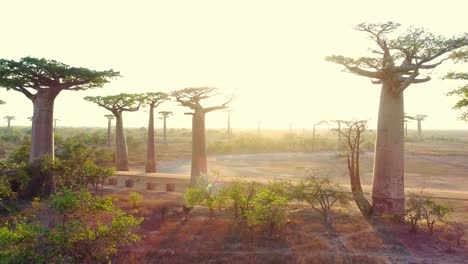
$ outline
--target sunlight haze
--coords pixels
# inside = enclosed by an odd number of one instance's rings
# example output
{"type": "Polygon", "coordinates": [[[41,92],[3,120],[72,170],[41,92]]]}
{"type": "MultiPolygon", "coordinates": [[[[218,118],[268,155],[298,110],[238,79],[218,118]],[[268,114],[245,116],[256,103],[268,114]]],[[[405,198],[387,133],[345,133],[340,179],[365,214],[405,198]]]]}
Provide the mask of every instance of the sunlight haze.
{"type": "MultiPolygon", "coordinates": [[[[435,34],[450,36],[466,32],[466,13],[468,1],[446,1],[441,5],[425,1],[287,1],[19,1],[2,1],[0,21],[3,25],[0,58],[16,60],[26,56],[51,59],[73,66],[80,66],[98,70],[114,69],[123,75],[99,89],[77,92],[63,91],[55,102],[55,118],[59,118],[58,126],[107,126],[106,110],[83,100],[83,96],[156,91],[168,92],[187,87],[209,86],[219,88],[219,101],[233,94],[232,128],[256,128],[260,119],[264,128],[289,129],[290,122],[297,131],[312,127],[315,122],[324,119],[368,119],[371,129],[376,126],[380,86],[371,84],[369,79],[343,72],[341,67],[323,59],[333,54],[357,57],[367,52],[374,44],[365,34],[354,30],[353,26],[362,22],[394,21],[402,24],[402,29],[408,26],[425,27],[435,34]]],[[[446,72],[461,66],[447,63],[431,72],[432,82],[410,86],[405,92],[405,112],[410,115],[425,114],[429,116],[422,126],[431,129],[468,129],[468,123],[458,120],[460,113],[452,108],[457,99],[445,94],[462,83],[440,79],[446,72]]],[[[28,117],[32,115],[32,104],[24,95],[17,92],[0,89],[0,98],[8,103],[0,107],[0,116],[16,115],[13,125],[29,125],[28,117]]],[[[168,127],[190,127],[191,119],[183,114],[188,110],[172,102],[159,106],[156,111],[170,110],[175,113],[168,121],[168,127]]],[[[148,122],[145,111],[124,114],[125,127],[146,127],[148,122]]],[[[226,112],[218,111],[207,115],[207,128],[226,127],[226,112]]],[[[414,122],[409,124],[409,129],[417,128],[414,122]]],[[[155,127],[162,127],[158,119],[155,127]]]]}

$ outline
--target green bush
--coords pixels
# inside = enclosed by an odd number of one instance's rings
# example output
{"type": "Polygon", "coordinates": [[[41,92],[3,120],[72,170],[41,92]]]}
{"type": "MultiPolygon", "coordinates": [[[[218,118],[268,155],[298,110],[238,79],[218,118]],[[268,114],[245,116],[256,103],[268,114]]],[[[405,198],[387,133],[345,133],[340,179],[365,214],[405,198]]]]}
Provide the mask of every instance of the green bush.
{"type": "Polygon", "coordinates": [[[0,230],[0,263],[96,263],[109,262],[111,256],[116,253],[119,247],[138,241],[140,237],[135,233],[142,219],[137,219],[115,208],[112,199],[93,196],[87,191],[74,192],[65,188],[56,195],[52,195],[50,201],[50,207],[45,204],[41,205],[39,200],[34,201],[34,207],[39,210],[45,210],[49,220],[60,219],[53,227],[49,228],[50,224],[44,223],[32,216],[31,219],[19,218],[13,223],[3,226],[0,230]]]}
{"type": "Polygon", "coordinates": [[[252,206],[247,214],[247,218],[251,223],[263,225],[268,227],[270,235],[273,235],[276,229],[284,224],[287,214],[286,208],[288,199],[280,194],[276,191],[268,186],[261,189],[253,198],[251,202],[252,206]]]}
{"type": "Polygon", "coordinates": [[[429,230],[430,234],[433,234],[434,226],[437,221],[444,222],[446,217],[452,210],[449,206],[435,202],[432,196],[422,191],[418,193],[410,193],[407,202],[405,213],[405,217],[406,221],[410,224],[411,231],[417,232],[419,222],[424,221],[429,230]]]}

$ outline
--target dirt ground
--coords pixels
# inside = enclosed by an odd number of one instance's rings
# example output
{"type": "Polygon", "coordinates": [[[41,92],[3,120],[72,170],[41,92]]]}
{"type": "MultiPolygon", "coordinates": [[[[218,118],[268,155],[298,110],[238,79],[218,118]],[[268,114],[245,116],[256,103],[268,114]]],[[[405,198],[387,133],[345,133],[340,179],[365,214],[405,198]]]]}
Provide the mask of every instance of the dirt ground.
{"type": "MultiPolygon", "coordinates": [[[[120,207],[129,211],[133,209],[127,195],[132,191],[141,192],[145,198],[137,204],[138,215],[144,216],[141,233],[145,236],[138,244],[124,249],[112,262],[119,263],[445,263],[468,263],[468,233],[463,239],[463,247],[455,247],[445,240],[445,224],[438,225],[433,236],[423,227],[419,233],[410,233],[408,225],[383,219],[365,220],[353,204],[340,208],[334,212],[334,223],[332,229],[323,225],[318,215],[307,205],[289,204],[288,224],[278,232],[277,237],[271,238],[261,228],[248,226],[244,221],[234,218],[229,210],[216,211],[215,216],[210,218],[208,208],[196,207],[185,222],[182,210],[183,200],[182,195],[189,181],[190,160],[182,159],[158,163],[158,170],[164,173],[151,174],[143,173],[141,167],[133,167],[131,172],[119,172],[116,177],[119,181],[118,186],[105,186],[106,193],[120,198],[120,207]],[[124,188],[124,179],[135,179],[135,188],[124,188]],[[176,183],[176,190],[172,193],[165,193],[166,183],[176,183]],[[156,191],[145,191],[147,181],[156,183],[156,191]],[[161,208],[168,208],[166,220],[162,219],[161,208]]],[[[454,209],[450,219],[468,223],[468,149],[463,147],[454,152],[455,145],[434,151],[437,146],[426,145],[422,149],[420,145],[410,146],[405,155],[405,188],[407,192],[416,192],[423,188],[438,200],[448,204],[454,209]]],[[[306,170],[313,169],[348,188],[349,180],[346,175],[345,158],[333,152],[316,153],[271,153],[209,156],[209,168],[221,170],[224,182],[235,179],[252,180],[269,183],[275,179],[298,179],[304,176],[306,170]]],[[[365,192],[369,194],[372,181],[372,167],[373,153],[364,153],[361,160],[362,181],[365,192]]]]}
{"type": "MultiPolygon", "coordinates": [[[[209,210],[204,207],[197,207],[190,212],[186,221],[182,212],[183,199],[181,193],[143,190],[144,179],[141,179],[134,188],[106,187],[105,191],[111,196],[119,198],[119,207],[145,218],[140,233],[144,237],[140,242],[124,249],[113,259],[113,263],[468,263],[468,244],[461,247],[451,246],[444,238],[443,224],[437,227],[434,235],[430,235],[423,227],[419,233],[411,233],[406,225],[388,220],[367,220],[362,217],[354,205],[339,208],[334,211],[334,222],[331,228],[324,225],[319,215],[306,205],[290,204],[289,208],[288,223],[272,238],[265,230],[247,225],[245,221],[234,218],[232,213],[227,209],[217,210],[214,217],[210,217],[209,210]],[[127,195],[133,191],[139,191],[144,195],[144,199],[137,202],[136,213],[127,195]],[[168,208],[167,214],[164,220],[161,213],[161,208],[168,208]],[[452,252],[447,251],[451,248],[452,252]]],[[[179,179],[178,185],[183,186],[189,182],[179,179]]],[[[165,182],[154,181],[163,189],[165,182]]],[[[467,244],[468,239],[466,237],[463,244],[467,244]]]]}

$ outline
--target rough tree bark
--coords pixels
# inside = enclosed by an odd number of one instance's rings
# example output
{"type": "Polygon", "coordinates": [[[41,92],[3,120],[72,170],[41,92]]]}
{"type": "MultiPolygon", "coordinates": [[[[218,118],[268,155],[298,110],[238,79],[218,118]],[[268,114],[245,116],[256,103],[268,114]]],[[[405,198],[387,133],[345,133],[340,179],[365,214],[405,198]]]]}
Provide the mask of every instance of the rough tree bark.
{"type": "Polygon", "coordinates": [[[380,104],[379,106],[377,132],[375,147],[375,151],[373,181],[373,189],[372,194],[374,210],[379,213],[388,213],[402,215],[404,211],[404,141],[402,140],[404,137],[403,123],[404,118],[403,99],[403,92],[395,92],[391,84],[384,82],[381,88],[380,104]]]}
{"type": "Polygon", "coordinates": [[[145,171],[153,173],[156,172],[156,161],[155,144],[154,135],[155,137],[154,128],[154,104],[150,104],[149,109],[149,116],[148,133],[147,152],[145,168],[145,171]]]}
{"type": "Polygon", "coordinates": [[[115,112],[113,113],[116,118],[116,169],[119,171],[127,171],[129,170],[128,155],[128,151],[125,133],[123,123],[122,112],[115,112]]]}
{"type": "Polygon", "coordinates": [[[205,123],[205,112],[202,110],[196,110],[192,117],[192,162],[191,171],[192,179],[191,184],[195,184],[194,180],[199,176],[207,173],[207,159],[206,146],[205,123]]]}

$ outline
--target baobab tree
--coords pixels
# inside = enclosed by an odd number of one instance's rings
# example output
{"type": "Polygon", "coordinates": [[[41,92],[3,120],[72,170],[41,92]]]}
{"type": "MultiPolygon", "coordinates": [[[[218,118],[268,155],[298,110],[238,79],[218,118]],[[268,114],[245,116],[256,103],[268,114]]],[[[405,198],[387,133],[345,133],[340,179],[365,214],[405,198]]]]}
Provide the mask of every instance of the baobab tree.
{"type": "Polygon", "coordinates": [[[173,114],[171,111],[161,111],[158,113],[162,115],[163,123],[163,141],[164,145],[167,145],[167,124],[166,122],[168,117],[173,114]]]}
{"type": "Polygon", "coordinates": [[[428,117],[427,115],[419,114],[418,114],[412,118],[415,120],[417,120],[417,130],[418,140],[423,140],[422,131],[421,123],[428,117]]]}
{"type": "Polygon", "coordinates": [[[414,117],[410,116],[409,116],[404,113],[404,123],[405,137],[409,136],[408,135],[408,130],[407,126],[409,121],[412,120],[414,120],[414,117]]]}
{"type": "Polygon", "coordinates": [[[34,162],[46,154],[54,158],[53,116],[55,100],[61,91],[78,91],[101,87],[105,84],[109,82],[110,78],[118,77],[119,73],[112,70],[102,71],[97,71],[79,67],[74,67],[52,60],[41,59],[29,57],[25,57],[17,61],[12,60],[0,59],[0,87],[19,92],[23,94],[33,102],[33,113],[30,156],[30,162],[33,163],[33,173],[30,183],[29,194],[33,196],[42,193],[47,194],[52,191],[52,181],[45,179],[45,175],[41,175],[39,168],[39,162],[34,162]]]}
{"type": "Polygon", "coordinates": [[[341,149],[341,135],[342,137],[341,128],[341,124],[345,121],[343,120],[331,120],[331,122],[336,123],[338,126],[336,130],[337,132],[338,137],[337,140],[337,147],[336,147],[338,151],[341,149]]]}
{"type": "Polygon", "coordinates": [[[53,119],[54,123],[54,129],[56,129],[57,123],[57,121],[60,121],[60,119],[53,119]]]}
{"type": "Polygon", "coordinates": [[[149,106],[149,116],[148,133],[147,152],[145,170],[147,172],[152,172],[152,173],[156,172],[156,159],[154,134],[154,109],[162,103],[168,100],[169,98],[168,94],[161,92],[150,92],[152,93],[147,93],[143,95],[144,103],[149,106]]]}
{"type": "Polygon", "coordinates": [[[108,148],[112,148],[111,132],[112,126],[112,120],[114,119],[114,115],[108,114],[107,115],[103,115],[108,119],[108,123],[107,138],[107,146],[108,148]]]}
{"type": "Polygon", "coordinates": [[[205,115],[210,112],[217,110],[226,109],[228,104],[231,102],[232,98],[230,98],[220,105],[209,107],[203,107],[200,101],[210,98],[215,95],[217,88],[205,87],[196,87],[194,88],[186,88],[172,92],[172,97],[183,106],[187,107],[193,110],[192,117],[192,152],[191,175],[191,185],[195,184],[197,179],[202,173],[207,174],[207,168],[206,139],[205,130],[205,115]]]}
{"type": "Polygon", "coordinates": [[[344,127],[338,132],[346,139],[346,144],[348,148],[347,161],[347,166],[349,174],[352,194],[355,201],[359,209],[364,216],[370,216],[372,212],[372,208],[371,205],[364,195],[362,189],[360,177],[360,146],[364,139],[364,133],[367,127],[367,121],[363,120],[358,120],[356,121],[341,121],[344,127]]]}
{"type": "Polygon", "coordinates": [[[227,127],[228,141],[229,142],[231,142],[232,138],[231,121],[231,114],[232,110],[230,109],[225,109],[227,110],[223,110],[228,113],[227,127]]]}
{"type": "Polygon", "coordinates": [[[386,213],[402,216],[404,211],[404,136],[403,131],[404,115],[403,92],[412,84],[428,82],[431,77],[418,78],[422,71],[435,68],[448,58],[451,53],[468,45],[468,37],[466,33],[459,37],[446,38],[442,36],[437,36],[418,28],[410,28],[400,36],[392,38],[390,35],[401,25],[391,22],[379,24],[362,23],[356,26],[356,30],[366,33],[375,43],[377,48],[372,51],[373,57],[361,57],[356,59],[337,55],[329,56],[326,60],[342,65],[348,72],[371,79],[372,83],[381,85],[381,90],[377,129],[376,144],[374,161],[373,186],[372,194],[374,211],[378,214],[386,213]]]}
{"type": "Polygon", "coordinates": [[[5,116],[4,118],[7,122],[7,126],[9,130],[11,127],[10,125],[11,121],[11,120],[15,120],[15,116],[5,116]]]}
{"type": "Polygon", "coordinates": [[[116,169],[120,171],[129,171],[128,160],[128,149],[124,130],[123,121],[123,112],[127,111],[130,112],[138,111],[142,103],[142,94],[133,94],[121,93],[121,94],[105,96],[88,96],[84,97],[85,100],[91,102],[95,103],[99,106],[104,108],[111,112],[115,116],[116,122],[116,169]]]}
{"type": "Polygon", "coordinates": [[[320,121],[316,123],[314,123],[313,128],[313,138],[315,141],[316,131],[316,126],[322,125],[323,124],[327,124],[327,121],[323,120],[320,121]]]}

